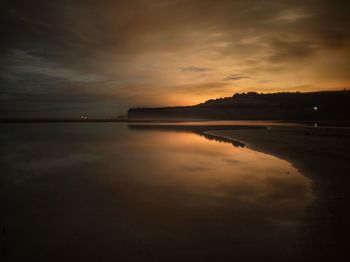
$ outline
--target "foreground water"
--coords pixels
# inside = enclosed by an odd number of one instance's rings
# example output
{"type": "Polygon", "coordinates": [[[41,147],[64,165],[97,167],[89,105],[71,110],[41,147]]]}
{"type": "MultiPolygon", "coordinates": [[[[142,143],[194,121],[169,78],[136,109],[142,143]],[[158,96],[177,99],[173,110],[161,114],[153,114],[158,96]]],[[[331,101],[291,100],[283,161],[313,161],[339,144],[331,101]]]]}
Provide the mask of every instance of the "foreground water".
{"type": "Polygon", "coordinates": [[[59,123],[53,124],[1,124],[1,163],[0,187],[2,258],[9,261],[259,261],[280,261],[292,253],[298,238],[298,228],[305,210],[312,199],[310,181],[299,173],[291,164],[278,158],[223,141],[217,141],[196,133],[189,132],[133,129],[124,124],[110,123],[59,123]]]}

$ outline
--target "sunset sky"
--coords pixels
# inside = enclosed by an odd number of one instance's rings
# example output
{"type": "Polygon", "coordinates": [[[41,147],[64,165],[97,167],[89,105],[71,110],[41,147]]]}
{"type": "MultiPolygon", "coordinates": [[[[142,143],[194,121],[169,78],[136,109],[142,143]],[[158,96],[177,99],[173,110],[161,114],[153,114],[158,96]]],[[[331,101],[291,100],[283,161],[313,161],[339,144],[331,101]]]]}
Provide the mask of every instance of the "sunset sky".
{"type": "Polygon", "coordinates": [[[0,96],[0,117],[75,117],[84,114],[95,117],[109,117],[124,114],[129,107],[147,106],[188,105],[199,103],[208,99],[232,95],[237,92],[248,92],[305,91],[342,89],[350,87],[350,1],[344,0],[269,0],[130,0],[126,1],[108,0],[63,0],[59,1],[23,0],[6,1],[1,5],[0,96]]]}

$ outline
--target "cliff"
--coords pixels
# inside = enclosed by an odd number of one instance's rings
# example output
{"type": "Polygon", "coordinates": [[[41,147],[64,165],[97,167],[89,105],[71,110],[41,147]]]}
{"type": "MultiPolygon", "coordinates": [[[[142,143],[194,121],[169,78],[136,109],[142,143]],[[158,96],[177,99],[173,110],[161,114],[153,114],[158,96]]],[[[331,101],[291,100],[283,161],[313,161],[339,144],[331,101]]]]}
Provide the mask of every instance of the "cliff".
{"type": "Polygon", "coordinates": [[[334,121],[339,120],[350,120],[350,90],[343,91],[329,91],[304,93],[296,92],[290,92],[261,94],[252,92],[232,95],[232,97],[228,97],[209,100],[203,103],[191,106],[152,108],[132,108],[128,110],[128,119],[198,119],[231,120],[330,120],[334,121]]]}

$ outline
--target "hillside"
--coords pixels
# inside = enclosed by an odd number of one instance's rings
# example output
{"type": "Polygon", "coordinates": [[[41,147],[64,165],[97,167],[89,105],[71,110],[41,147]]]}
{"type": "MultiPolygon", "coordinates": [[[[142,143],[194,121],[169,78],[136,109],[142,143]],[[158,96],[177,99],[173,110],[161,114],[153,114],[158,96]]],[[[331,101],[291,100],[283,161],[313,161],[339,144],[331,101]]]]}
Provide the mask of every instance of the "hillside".
{"type": "Polygon", "coordinates": [[[132,108],[128,110],[128,119],[205,119],[246,120],[343,120],[350,121],[350,90],[343,91],[329,91],[304,93],[296,92],[290,92],[261,94],[252,92],[232,95],[232,97],[228,97],[209,100],[203,103],[191,106],[152,108],[132,108]]]}

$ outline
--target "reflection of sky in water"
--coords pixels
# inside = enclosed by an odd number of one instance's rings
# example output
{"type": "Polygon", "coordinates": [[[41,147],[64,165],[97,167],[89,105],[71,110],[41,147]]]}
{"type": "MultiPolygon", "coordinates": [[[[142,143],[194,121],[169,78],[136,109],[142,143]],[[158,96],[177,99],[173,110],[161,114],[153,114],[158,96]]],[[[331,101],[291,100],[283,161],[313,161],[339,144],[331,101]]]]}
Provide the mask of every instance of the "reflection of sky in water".
{"type": "MultiPolygon", "coordinates": [[[[291,122],[272,121],[250,120],[209,120],[207,121],[185,121],[161,122],[163,121],[158,122],[159,123],[163,125],[168,125],[172,126],[176,125],[189,126],[196,126],[200,125],[211,126],[215,125],[224,126],[238,125],[251,126],[304,126],[308,124],[297,123],[291,122]]],[[[157,121],[152,122],[146,121],[143,123],[141,119],[139,123],[146,125],[153,125],[157,124],[157,122],[157,121]]]]}
{"type": "Polygon", "coordinates": [[[2,151],[1,164],[4,171],[1,176],[1,204],[4,211],[3,222],[16,245],[8,248],[20,256],[34,256],[37,250],[50,257],[54,254],[62,259],[73,256],[80,259],[99,257],[111,259],[121,258],[127,261],[134,261],[152,258],[182,260],[225,258],[243,260],[264,255],[271,259],[278,258],[291,247],[296,237],[296,228],[306,207],[312,199],[310,181],[304,177],[289,163],[272,156],[230,144],[207,139],[194,133],[150,131],[140,132],[129,131],[123,124],[38,124],[34,125],[3,125],[1,139],[2,151]]]}

